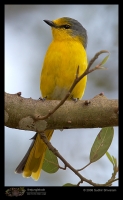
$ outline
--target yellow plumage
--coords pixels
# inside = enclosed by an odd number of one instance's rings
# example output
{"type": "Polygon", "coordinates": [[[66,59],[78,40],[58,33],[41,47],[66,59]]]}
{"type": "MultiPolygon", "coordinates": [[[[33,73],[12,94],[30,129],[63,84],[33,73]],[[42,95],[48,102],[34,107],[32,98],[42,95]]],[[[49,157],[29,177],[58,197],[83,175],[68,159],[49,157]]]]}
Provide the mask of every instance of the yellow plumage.
{"type": "MultiPolygon", "coordinates": [[[[45,58],[41,76],[41,83],[40,88],[42,92],[43,97],[47,97],[47,99],[62,99],[68,91],[73,82],[75,78],[78,66],[79,64],[79,74],[81,74],[85,71],[87,64],[86,53],[83,46],[82,46],[80,42],[76,41],[67,41],[67,40],[63,42],[54,40],[49,47],[45,58]],[[77,52],[76,48],[77,49],[79,50],[77,52]]],[[[86,77],[84,77],[84,78],[81,82],[77,84],[72,93],[73,97],[80,98],[82,97],[85,88],[86,82],[86,77]]]]}
{"type": "MultiPolygon", "coordinates": [[[[45,153],[47,147],[44,143],[40,138],[40,134],[38,133],[37,133],[35,141],[33,146],[30,152],[27,160],[23,171],[23,175],[24,177],[28,177],[33,176],[31,177],[35,180],[38,180],[40,175],[40,173],[44,159],[45,153]]],[[[49,131],[49,130],[44,133],[47,135],[48,140],[50,140],[53,132],[53,130],[49,131]]]]}
{"type": "MultiPolygon", "coordinates": [[[[47,100],[62,99],[66,94],[70,88],[76,76],[77,69],[79,65],[79,75],[83,73],[87,67],[87,61],[86,50],[85,50],[87,42],[87,38],[86,31],[82,25],[77,21],[73,19],[64,17],[53,21],[44,20],[47,24],[51,26],[53,37],[53,39],[46,53],[40,78],[40,89],[42,93],[43,98],[46,98],[47,100]]],[[[44,143],[41,139],[39,133],[37,133],[34,141],[31,147],[22,161],[18,167],[17,166],[16,172],[19,173],[23,172],[23,177],[28,177],[32,176],[33,180],[38,180],[42,167],[47,146],[44,143]]],[[[80,99],[83,96],[86,85],[87,77],[85,76],[75,87],[72,92],[69,99],[76,98],[80,99]]],[[[50,140],[54,130],[46,130],[45,133],[49,141],[50,140]]]]}

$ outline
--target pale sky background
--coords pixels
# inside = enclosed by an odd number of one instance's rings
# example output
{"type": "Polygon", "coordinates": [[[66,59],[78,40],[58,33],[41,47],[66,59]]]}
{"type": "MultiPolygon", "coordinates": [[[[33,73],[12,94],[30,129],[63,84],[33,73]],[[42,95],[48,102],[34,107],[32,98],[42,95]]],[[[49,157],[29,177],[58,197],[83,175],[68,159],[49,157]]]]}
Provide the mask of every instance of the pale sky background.
{"type": "MultiPolygon", "coordinates": [[[[50,27],[42,21],[45,19],[52,20],[62,17],[70,17],[77,20],[86,28],[88,35],[87,55],[89,61],[95,54],[95,53],[101,50],[108,50],[110,53],[110,57],[105,66],[109,70],[98,70],[88,75],[88,80],[86,90],[83,99],[90,99],[101,92],[104,92],[105,96],[110,99],[118,99],[118,5],[6,5],[5,8],[5,92],[13,94],[22,91],[22,96],[26,98],[32,97],[34,99],[38,99],[40,96],[39,81],[41,68],[47,48],[52,38],[50,27]]],[[[74,173],[68,169],[66,171],[60,170],[54,174],[47,174],[46,172],[42,171],[40,179],[36,182],[31,178],[23,178],[21,174],[15,174],[14,171],[30,146],[31,141],[29,139],[36,133],[32,132],[13,129],[5,127],[5,175],[4,173],[5,186],[61,186],[68,182],[75,184],[79,183],[79,178],[74,173]]],[[[100,128],[94,129],[83,129],[65,130],[61,131],[59,130],[55,131],[51,141],[54,147],[56,147],[63,157],[74,167],[78,169],[84,167],[89,161],[89,155],[91,147],[96,137],[100,130],[100,128]]],[[[94,163],[81,172],[82,175],[96,183],[103,183],[107,182],[113,172],[111,163],[110,163],[105,155],[100,160],[94,163]]],[[[114,139],[108,151],[112,155],[118,159],[118,127],[114,127],[114,139]]],[[[98,60],[99,63],[106,55],[102,55],[98,60]]],[[[85,181],[81,186],[89,186],[85,181]]],[[[117,186],[119,182],[114,182],[112,186],[117,186]]],[[[62,166],[64,165],[60,162],[62,166]]]]}

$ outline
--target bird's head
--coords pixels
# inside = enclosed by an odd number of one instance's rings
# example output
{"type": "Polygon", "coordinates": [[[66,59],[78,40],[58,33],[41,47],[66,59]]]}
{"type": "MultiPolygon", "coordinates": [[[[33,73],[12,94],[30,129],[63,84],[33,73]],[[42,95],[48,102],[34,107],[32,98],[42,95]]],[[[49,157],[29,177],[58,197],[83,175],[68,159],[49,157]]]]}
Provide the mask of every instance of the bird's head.
{"type": "Polygon", "coordinates": [[[85,49],[87,46],[87,34],[86,30],[77,20],[67,17],[62,17],[64,18],[60,18],[52,21],[48,20],[44,20],[44,22],[48,24],[50,26],[51,26],[53,36],[54,40],[62,40],[60,41],[67,40],[77,40],[81,42],[85,49]]]}

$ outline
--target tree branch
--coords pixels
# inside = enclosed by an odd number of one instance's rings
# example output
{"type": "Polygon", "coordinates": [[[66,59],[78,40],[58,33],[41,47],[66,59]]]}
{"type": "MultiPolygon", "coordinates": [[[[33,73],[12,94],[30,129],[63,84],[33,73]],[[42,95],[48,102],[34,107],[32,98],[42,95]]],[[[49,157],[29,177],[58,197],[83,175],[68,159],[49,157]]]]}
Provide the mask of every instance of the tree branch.
{"type": "Polygon", "coordinates": [[[40,100],[34,100],[31,98],[24,98],[16,94],[11,94],[5,93],[5,126],[12,128],[23,130],[27,130],[32,131],[39,132],[43,131],[47,129],[59,129],[82,128],[95,128],[99,127],[118,126],[118,100],[111,100],[106,98],[102,93],[96,96],[88,101],[80,100],[76,103],[72,101],[67,101],[52,115],[48,118],[44,120],[36,120],[36,118],[47,115],[51,109],[55,108],[60,101],[56,100],[45,100],[44,102],[40,100]]]}

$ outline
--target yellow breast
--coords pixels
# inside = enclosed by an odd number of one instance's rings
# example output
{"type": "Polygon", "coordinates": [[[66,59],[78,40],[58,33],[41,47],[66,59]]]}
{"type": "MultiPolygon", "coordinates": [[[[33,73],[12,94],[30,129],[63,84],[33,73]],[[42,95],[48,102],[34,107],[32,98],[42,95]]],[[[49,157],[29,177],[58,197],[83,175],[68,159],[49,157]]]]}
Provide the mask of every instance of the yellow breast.
{"type": "MultiPolygon", "coordinates": [[[[42,94],[43,97],[47,97],[47,99],[62,99],[68,91],[70,88],[75,78],[78,66],[79,66],[79,75],[80,75],[84,72],[87,67],[87,59],[86,52],[84,48],[80,42],[76,40],[70,40],[66,41],[66,40],[61,41],[57,40],[53,40],[48,49],[45,57],[41,74],[40,81],[40,87],[42,94]]],[[[73,91],[71,95],[71,97],[80,99],[83,95],[85,90],[87,77],[84,77],[76,86],[73,91]]]]}

